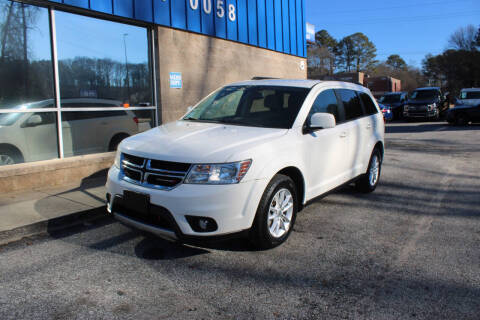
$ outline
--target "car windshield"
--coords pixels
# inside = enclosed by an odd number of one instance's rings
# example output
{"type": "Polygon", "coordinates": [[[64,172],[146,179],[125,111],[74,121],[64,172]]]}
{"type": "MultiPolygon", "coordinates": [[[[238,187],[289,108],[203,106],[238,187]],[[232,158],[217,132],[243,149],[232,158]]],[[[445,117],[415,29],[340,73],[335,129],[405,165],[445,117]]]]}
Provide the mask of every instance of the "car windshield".
{"type": "Polygon", "coordinates": [[[393,95],[385,95],[383,96],[378,100],[382,103],[393,103],[400,102],[400,99],[401,95],[397,94],[393,95]]]}
{"type": "Polygon", "coordinates": [[[307,88],[303,88],[280,86],[264,86],[249,85],[245,86],[228,86],[220,89],[206,98],[193,110],[184,117],[183,120],[239,125],[285,129],[291,128],[304,101],[309,91],[307,88]]]}
{"type": "Polygon", "coordinates": [[[413,100],[430,100],[435,99],[438,95],[438,91],[436,90],[419,90],[413,92],[410,97],[413,100]]]}
{"type": "Polygon", "coordinates": [[[460,99],[480,99],[480,91],[462,91],[461,94],[460,99]]]}
{"type": "MultiPolygon", "coordinates": [[[[29,109],[52,108],[53,106],[53,100],[46,100],[42,101],[27,103],[13,107],[12,109],[28,110],[29,109]]],[[[18,113],[0,113],[0,126],[10,126],[14,124],[24,113],[20,113],[16,112],[18,113]]]]}

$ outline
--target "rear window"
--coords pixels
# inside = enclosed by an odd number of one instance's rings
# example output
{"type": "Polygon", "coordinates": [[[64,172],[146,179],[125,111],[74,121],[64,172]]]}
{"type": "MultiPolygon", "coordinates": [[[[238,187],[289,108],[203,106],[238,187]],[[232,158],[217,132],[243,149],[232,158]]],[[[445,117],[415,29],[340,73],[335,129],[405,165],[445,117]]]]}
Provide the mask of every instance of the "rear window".
{"type": "Polygon", "coordinates": [[[361,92],[359,94],[365,109],[365,111],[368,115],[372,115],[377,113],[378,111],[374,103],[368,94],[361,92]]]}
{"type": "Polygon", "coordinates": [[[461,92],[461,99],[480,99],[480,91],[472,91],[468,92],[464,91],[465,92],[461,92]]]}
{"type": "Polygon", "coordinates": [[[340,99],[343,103],[345,115],[345,120],[352,120],[363,116],[364,115],[363,111],[359,97],[355,91],[347,89],[340,89],[335,91],[338,92],[340,99]]]}

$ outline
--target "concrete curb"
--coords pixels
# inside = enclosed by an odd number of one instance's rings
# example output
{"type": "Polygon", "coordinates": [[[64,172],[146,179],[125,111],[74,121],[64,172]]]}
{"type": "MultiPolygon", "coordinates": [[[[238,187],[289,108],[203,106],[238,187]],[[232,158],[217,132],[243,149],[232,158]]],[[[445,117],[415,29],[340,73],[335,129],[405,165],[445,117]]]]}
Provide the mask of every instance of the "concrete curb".
{"type": "Polygon", "coordinates": [[[79,212],[77,212],[35,223],[0,232],[0,246],[1,246],[18,241],[26,237],[41,235],[77,226],[86,222],[93,221],[107,216],[106,206],[101,206],[103,207],[94,208],[79,212]]]}

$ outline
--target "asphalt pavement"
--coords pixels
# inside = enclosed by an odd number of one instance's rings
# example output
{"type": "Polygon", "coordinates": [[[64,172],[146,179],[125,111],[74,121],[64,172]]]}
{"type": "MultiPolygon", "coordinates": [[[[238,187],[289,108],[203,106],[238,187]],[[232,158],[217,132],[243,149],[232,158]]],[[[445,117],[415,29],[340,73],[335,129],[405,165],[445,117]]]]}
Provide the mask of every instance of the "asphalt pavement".
{"type": "Polygon", "coordinates": [[[444,123],[419,123],[395,123],[387,125],[386,152],[380,185],[373,194],[363,195],[348,187],[310,204],[298,216],[294,231],[286,243],[272,250],[256,251],[243,239],[192,246],[176,244],[140,234],[108,218],[86,223],[74,228],[22,240],[0,247],[0,319],[480,319],[480,126],[451,127],[444,123]]]}

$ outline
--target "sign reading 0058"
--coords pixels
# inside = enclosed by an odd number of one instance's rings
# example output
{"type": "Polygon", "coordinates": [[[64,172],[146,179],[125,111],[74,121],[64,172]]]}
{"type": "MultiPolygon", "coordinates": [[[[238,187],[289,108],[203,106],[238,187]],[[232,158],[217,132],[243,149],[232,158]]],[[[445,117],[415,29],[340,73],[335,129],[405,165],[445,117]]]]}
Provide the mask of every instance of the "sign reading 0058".
{"type": "MultiPolygon", "coordinates": [[[[215,0],[189,0],[189,4],[191,9],[196,11],[199,7],[199,1],[203,2],[202,3],[203,10],[206,14],[210,14],[212,11],[212,1],[215,1],[215,0]]],[[[225,0],[216,0],[216,14],[218,18],[222,19],[225,15],[225,0]]],[[[236,20],[236,9],[234,4],[229,4],[228,7],[228,16],[229,20],[233,22],[234,21],[236,20]]]]}

